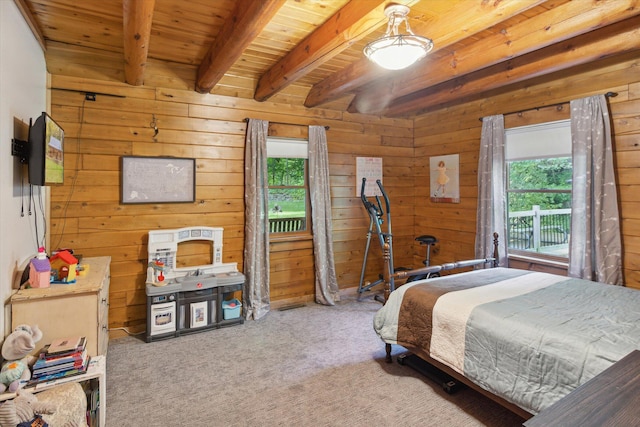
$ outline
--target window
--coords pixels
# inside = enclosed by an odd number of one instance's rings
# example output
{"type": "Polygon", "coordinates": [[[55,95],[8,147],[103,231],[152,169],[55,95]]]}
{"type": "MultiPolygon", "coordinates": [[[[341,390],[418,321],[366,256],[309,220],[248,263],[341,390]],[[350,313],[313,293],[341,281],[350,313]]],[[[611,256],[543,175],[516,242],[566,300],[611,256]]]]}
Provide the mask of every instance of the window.
{"type": "Polygon", "coordinates": [[[307,157],[307,140],[276,138],[267,138],[268,192],[268,206],[269,228],[270,233],[309,234],[310,227],[309,210],[309,193],[307,168],[308,164],[307,157]]]}
{"type": "Polygon", "coordinates": [[[506,138],[505,142],[507,171],[507,219],[508,247],[510,252],[549,258],[568,258],[568,244],[571,220],[572,163],[571,154],[571,136],[570,121],[560,121],[509,129],[505,131],[506,138]]]}

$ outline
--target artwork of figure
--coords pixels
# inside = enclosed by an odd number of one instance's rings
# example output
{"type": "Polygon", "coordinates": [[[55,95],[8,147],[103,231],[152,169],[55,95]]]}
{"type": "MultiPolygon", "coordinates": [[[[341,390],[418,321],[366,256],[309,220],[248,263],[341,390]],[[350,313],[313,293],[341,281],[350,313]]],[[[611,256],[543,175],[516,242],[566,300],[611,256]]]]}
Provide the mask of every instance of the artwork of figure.
{"type": "Polygon", "coordinates": [[[459,174],[459,155],[454,155],[436,156],[430,158],[430,201],[438,203],[460,203],[459,174]]]}
{"type": "Polygon", "coordinates": [[[437,171],[438,169],[438,176],[436,181],[437,185],[437,188],[435,192],[434,197],[444,197],[446,193],[446,186],[450,179],[446,174],[447,170],[445,162],[441,160],[438,164],[437,171]]]}

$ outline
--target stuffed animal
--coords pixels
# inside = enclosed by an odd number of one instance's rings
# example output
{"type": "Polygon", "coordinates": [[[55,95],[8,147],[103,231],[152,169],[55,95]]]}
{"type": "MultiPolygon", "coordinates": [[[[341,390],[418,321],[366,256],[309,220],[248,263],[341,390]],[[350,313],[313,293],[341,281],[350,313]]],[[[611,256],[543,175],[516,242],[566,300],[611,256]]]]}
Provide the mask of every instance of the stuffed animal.
{"type": "Polygon", "coordinates": [[[17,395],[14,399],[3,402],[0,406],[0,427],[15,427],[20,423],[32,420],[37,415],[52,414],[56,411],[52,404],[38,401],[37,397],[33,394],[24,390],[19,390],[17,395]]]}
{"type": "Polygon", "coordinates": [[[42,337],[42,333],[37,325],[31,326],[22,324],[16,327],[12,333],[7,337],[3,343],[1,353],[4,361],[0,370],[0,393],[7,391],[11,392],[15,392],[25,384],[31,377],[31,372],[29,365],[36,359],[29,354],[35,349],[35,343],[39,341],[42,337]]]}

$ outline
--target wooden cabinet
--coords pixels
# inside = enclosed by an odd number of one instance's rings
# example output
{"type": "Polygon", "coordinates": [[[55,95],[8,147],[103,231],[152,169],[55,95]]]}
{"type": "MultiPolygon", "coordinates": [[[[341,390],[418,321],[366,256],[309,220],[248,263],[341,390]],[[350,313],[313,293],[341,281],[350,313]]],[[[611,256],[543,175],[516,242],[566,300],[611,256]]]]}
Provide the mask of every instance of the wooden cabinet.
{"type": "Polygon", "coordinates": [[[638,397],[640,393],[640,351],[635,350],[555,403],[524,423],[525,427],[568,427],[572,426],[589,427],[604,427],[637,426],[640,419],[640,409],[638,405],[638,397]]]}
{"type": "Polygon", "coordinates": [[[47,288],[22,289],[11,297],[12,313],[12,329],[21,324],[38,325],[43,333],[43,337],[36,347],[34,354],[43,346],[56,338],[60,338],[79,335],[87,337],[87,348],[89,355],[93,356],[106,354],[109,336],[108,329],[108,312],[110,269],[111,258],[107,256],[83,258],[80,263],[88,269],[85,275],[78,276],[74,284],[53,284],[47,288]]]}

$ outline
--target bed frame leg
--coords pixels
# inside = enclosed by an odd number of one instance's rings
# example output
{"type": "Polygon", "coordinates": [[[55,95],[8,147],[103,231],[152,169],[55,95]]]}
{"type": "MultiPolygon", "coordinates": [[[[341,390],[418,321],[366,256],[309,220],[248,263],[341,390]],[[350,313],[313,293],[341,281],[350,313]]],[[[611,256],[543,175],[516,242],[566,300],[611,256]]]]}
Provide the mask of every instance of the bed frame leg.
{"type": "Polygon", "coordinates": [[[386,359],[385,359],[387,363],[392,363],[392,359],[391,354],[392,347],[391,344],[386,343],[385,345],[386,355],[386,359]]]}

